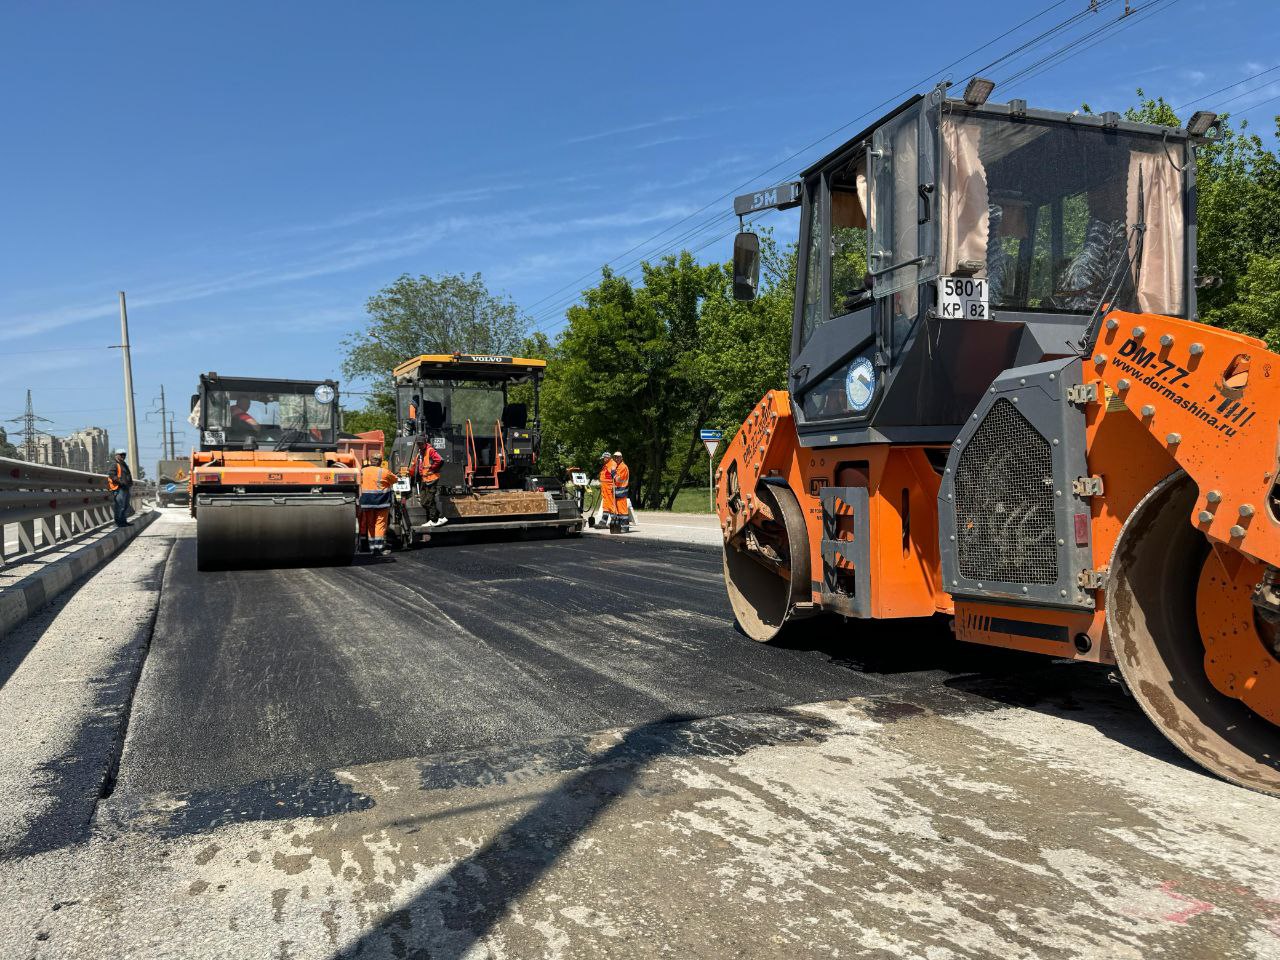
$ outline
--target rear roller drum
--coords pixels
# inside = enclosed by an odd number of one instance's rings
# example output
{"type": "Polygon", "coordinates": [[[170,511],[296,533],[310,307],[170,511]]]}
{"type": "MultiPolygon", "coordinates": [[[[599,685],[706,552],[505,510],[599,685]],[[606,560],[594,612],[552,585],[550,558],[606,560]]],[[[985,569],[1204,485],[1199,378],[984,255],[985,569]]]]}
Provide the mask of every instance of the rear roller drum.
{"type": "Polygon", "coordinates": [[[810,575],[810,553],[804,517],[794,494],[786,486],[761,485],[756,494],[774,516],[773,520],[748,526],[736,543],[724,546],[724,576],[727,590],[736,621],[746,635],[759,642],[773,642],[794,621],[810,614],[812,608],[797,609],[797,604],[809,602],[812,594],[810,575]]]}
{"type": "Polygon", "coordinates": [[[341,501],[311,504],[235,503],[202,503],[197,516],[197,568],[201,571],[242,567],[317,566],[350,564],[354,558],[356,542],[354,503],[341,501]]]}
{"type": "Polygon", "coordinates": [[[1250,596],[1263,568],[1229,548],[1211,549],[1208,539],[1189,521],[1198,496],[1196,487],[1184,473],[1170,476],[1145,497],[1126,522],[1112,556],[1106,603],[1107,628],[1121,672],[1137,702],[1170,741],[1199,764],[1230,782],[1280,796],[1280,659],[1276,658],[1275,630],[1254,608],[1250,596]]]}

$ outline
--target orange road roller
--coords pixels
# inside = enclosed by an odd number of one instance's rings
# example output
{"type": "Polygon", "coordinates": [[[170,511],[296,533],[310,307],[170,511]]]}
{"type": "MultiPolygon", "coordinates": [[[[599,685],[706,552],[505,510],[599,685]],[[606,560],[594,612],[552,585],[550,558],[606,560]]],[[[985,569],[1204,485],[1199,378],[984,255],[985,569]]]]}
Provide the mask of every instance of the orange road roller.
{"type": "Polygon", "coordinates": [[[199,392],[192,396],[191,421],[201,437],[190,464],[191,511],[196,520],[197,566],[201,571],[234,567],[316,566],[352,563],[355,554],[360,465],[354,452],[339,449],[340,412],[337,383],[330,381],[227,377],[211,373],[201,375],[199,392]]]}
{"type": "MultiPolygon", "coordinates": [[[[1180,130],[1130,122],[1114,113],[1083,116],[987,102],[992,85],[973,81],[957,99],[943,86],[910,99],[787,183],[736,198],[740,218],[768,209],[800,208],[799,256],[789,382],[756,404],[724,452],[716,478],[726,586],[737,622],[748,636],[764,643],[820,614],[845,617],[855,644],[857,619],[950,616],[958,639],[1115,666],[1136,700],[1169,740],[1202,766],[1233,783],[1280,796],[1280,510],[1277,494],[1280,359],[1260,340],[1197,323],[1196,148],[1216,134],[1216,115],[1200,111],[1180,130]]],[[[759,239],[744,229],[734,247],[734,297],[752,300],[759,281],[759,239]]]]}

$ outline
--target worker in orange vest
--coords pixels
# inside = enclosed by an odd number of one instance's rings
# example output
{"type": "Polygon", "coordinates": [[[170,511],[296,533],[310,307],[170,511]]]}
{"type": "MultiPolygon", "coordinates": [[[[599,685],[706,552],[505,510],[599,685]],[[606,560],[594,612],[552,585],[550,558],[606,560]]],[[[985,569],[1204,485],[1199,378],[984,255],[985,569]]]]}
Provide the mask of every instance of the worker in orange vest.
{"type": "Polygon", "coordinates": [[[115,453],[115,459],[108,472],[108,486],[113,498],[113,509],[115,522],[118,527],[131,525],[128,519],[131,503],[130,499],[133,480],[130,469],[126,461],[126,450],[118,449],[115,453]]]}
{"type": "Polygon", "coordinates": [[[612,523],[616,510],[614,469],[615,465],[612,455],[606,450],[600,457],[602,466],[599,476],[599,481],[601,493],[601,511],[600,526],[608,526],[612,523]]]}
{"type": "Polygon", "coordinates": [[[614,485],[615,513],[618,525],[623,532],[627,531],[632,520],[632,515],[629,498],[629,468],[625,462],[621,451],[615,451],[612,456],[614,467],[614,485]]]}
{"type": "Polygon", "coordinates": [[[383,467],[381,453],[373,453],[360,473],[359,528],[362,550],[366,543],[370,553],[377,556],[385,552],[390,508],[392,504],[392,488],[397,479],[396,475],[383,467]]]}
{"type": "Polygon", "coordinates": [[[440,477],[440,468],[444,460],[434,446],[425,442],[415,460],[410,473],[417,478],[420,503],[426,513],[427,519],[423,527],[433,527],[445,524],[448,520],[440,515],[438,500],[438,489],[440,477]]]}

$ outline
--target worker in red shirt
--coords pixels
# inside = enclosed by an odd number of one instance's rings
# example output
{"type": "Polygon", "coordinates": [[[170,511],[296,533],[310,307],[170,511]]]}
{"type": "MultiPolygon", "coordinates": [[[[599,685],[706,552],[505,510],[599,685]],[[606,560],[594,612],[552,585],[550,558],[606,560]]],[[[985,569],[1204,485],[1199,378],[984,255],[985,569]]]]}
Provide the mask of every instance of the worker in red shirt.
{"type": "Polygon", "coordinates": [[[234,401],[229,409],[228,428],[227,434],[243,438],[257,435],[260,430],[260,423],[249,413],[249,402],[242,398],[234,401]]]}
{"type": "Polygon", "coordinates": [[[424,443],[414,462],[411,473],[418,482],[419,499],[428,519],[422,526],[426,528],[444,525],[448,520],[440,515],[438,496],[440,469],[444,459],[431,443],[424,443]]]}
{"type": "Polygon", "coordinates": [[[392,488],[397,479],[396,475],[382,466],[382,453],[373,453],[360,473],[359,528],[362,551],[367,546],[368,551],[377,557],[386,551],[386,537],[389,521],[389,514],[392,503],[392,488]]]}

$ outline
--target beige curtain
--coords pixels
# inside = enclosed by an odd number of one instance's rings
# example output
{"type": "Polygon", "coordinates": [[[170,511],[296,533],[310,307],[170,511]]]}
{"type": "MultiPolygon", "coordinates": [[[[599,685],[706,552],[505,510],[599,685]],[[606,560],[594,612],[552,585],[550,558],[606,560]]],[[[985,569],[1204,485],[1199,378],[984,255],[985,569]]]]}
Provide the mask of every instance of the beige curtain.
{"type": "MultiPolygon", "coordinates": [[[[914,115],[909,114],[907,120],[899,122],[893,130],[892,140],[893,174],[893,214],[892,218],[893,260],[899,263],[918,256],[918,154],[917,131],[914,115]]],[[[897,270],[898,278],[906,284],[897,294],[899,311],[909,316],[915,316],[919,297],[916,282],[919,271],[918,265],[897,270]]]]}
{"type": "Polygon", "coordinates": [[[1138,186],[1141,179],[1146,228],[1137,289],[1138,306],[1141,311],[1162,314],[1180,314],[1183,310],[1185,227],[1182,200],[1182,174],[1160,150],[1154,153],[1134,149],[1131,154],[1128,176],[1126,222],[1131,227],[1138,222],[1138,186]]]}
{"type": "Polygon", "coordinates": [[[976,275],[985,277],[990,223],[989,196],[985,170],[980,155],[981,128],[975,123],[965,123],[954,117],[943,117],[942,133],[944,153],[940,205],[941,255],[940,267],[943,275],[955,273],[960,262],[967,260],[983,263],[985,267],[976,275]]]}

